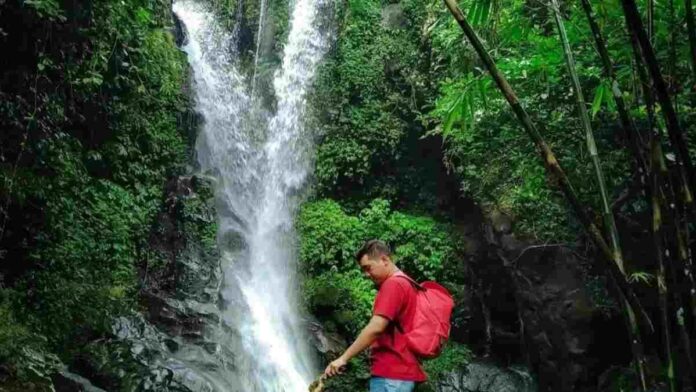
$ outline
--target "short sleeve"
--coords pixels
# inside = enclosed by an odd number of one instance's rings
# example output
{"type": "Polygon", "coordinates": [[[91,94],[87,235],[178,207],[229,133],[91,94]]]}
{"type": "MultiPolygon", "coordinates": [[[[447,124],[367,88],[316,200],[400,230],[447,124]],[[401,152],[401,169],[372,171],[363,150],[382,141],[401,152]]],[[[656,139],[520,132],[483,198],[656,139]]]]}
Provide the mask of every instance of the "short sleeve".
{"type": "Polygon", "coordinates": [[[373,315],[379,315],[384,317],[391,321],[394,321],[402,310],[405,298],[404,287],[400,284],[399,279],[394,279],[390,278],[383,282],[376,296],[374,304],[373,315]]]}

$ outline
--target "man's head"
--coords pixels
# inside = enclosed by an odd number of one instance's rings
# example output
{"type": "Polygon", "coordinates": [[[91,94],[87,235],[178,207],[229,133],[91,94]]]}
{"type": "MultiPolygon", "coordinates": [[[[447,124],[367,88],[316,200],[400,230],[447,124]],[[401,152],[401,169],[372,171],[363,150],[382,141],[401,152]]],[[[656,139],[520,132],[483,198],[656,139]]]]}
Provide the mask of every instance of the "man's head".
{"type": "Polygon", "coordinates": [[[356,254],[356,260],[366,277],[370,278],[378,287],[390,276],[398,270],[391,258],[391,251],[388,245],[379,240],[370,240],[365,243],[356,254]]]}

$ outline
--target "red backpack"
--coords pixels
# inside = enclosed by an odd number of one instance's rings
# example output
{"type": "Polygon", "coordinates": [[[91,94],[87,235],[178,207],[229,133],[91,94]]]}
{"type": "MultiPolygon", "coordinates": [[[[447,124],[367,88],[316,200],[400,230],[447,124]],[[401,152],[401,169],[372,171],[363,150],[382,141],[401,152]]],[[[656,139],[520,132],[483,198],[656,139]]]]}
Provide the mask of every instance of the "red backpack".
{"type": "Polygon", "coordinates": [[[409,350],[421,358],[433,358],[439,355],[450,334],[450,319],[454,303],[451,295],[444,287],[435,282],[427,281],[420,284],[402,272],[398,272],[395,276],[407,279],[416,289],[416,308],[414,316],[413,329],[405,333],[409,350]]]}

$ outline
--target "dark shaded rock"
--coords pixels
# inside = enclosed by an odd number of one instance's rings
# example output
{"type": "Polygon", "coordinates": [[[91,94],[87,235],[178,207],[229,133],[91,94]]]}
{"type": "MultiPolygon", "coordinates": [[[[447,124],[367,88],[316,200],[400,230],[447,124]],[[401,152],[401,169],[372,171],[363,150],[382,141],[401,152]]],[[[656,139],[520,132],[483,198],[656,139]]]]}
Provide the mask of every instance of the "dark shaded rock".
{"type": "Polygon", "coordinates": [[[403,6],[397,3],[398,4],[389,4],[383,7],[381,14],[381,26],[386,29],[401,29],[407,27],[408,23],[408,20],[404,13],[403,6]]]}
{"type": "Polygon", "coordinates": [[[509,368],[505,368],[483,362],[473,362],[459,370],[445,374],[437,386],[437,392],[458,392],[462,391],[473,392],[537,392],[537,387],[536,382],[526,369],[513,367],[509,368]]]}
{"type": "MultiPolygon", "coordinates": [[[[138,386],[139,391],[201,392],[213,390],[211,385],[185,363],[172,354],[197,348],[196,344],[190,344],[180,337],[172,337],[164,334],[140,316],[136,315],[130,318],[122,317],[116,320],[113,329],[117,339],[112,343],[125,348],[125,352],[101,362],[107,368],[95,366],[95,360],[91,358],[90,368],[83,368],[80,374],[89,374],[89,371],[100,373],[113,373],[124,367],[124,363],[137,363],[137,374],[128,375],[131,385],[134,381],[138,386]]],[[[196,354],[200,365],[211,359],[196,354]]],[[[117,350],[112,349],[108,351],[113,355],[117,350]]],[[[127,367],[134,371],[132,364],[127,367]]]]}
{"type": "Polygon", "coordinates": [[[197,338],[202,336],[206,323],[216,323],[219,321],[217,312],[208,304],[198,303],[194,301],[181,302],[173,299],[161,297],[145,291],[142,295],[142,303],[146,305],[145,312],[146,319],[172,336],[186,336],[190,338],[197,338]]]}
{"type": "Polygon", "coordinates": [[[490,215],[491,226],[495,232],[500,233],[510,233],[512,228],[512,220],[509,216],[498,210],[494,210],[490,215]]]}
{"type": "Polygon", "coordinates": [[[158,215],[148,241],[151,257],[143,260],[139,269],[144,292],[152,296],[171,297],[206,302],[216,302],[216,288],[221,278],[218,261],[219,255],[214,236],[216,220],[212,199],[212,190],[207,180],[194,176],[179,176],[168,181],[165,187],[165,198],[162,209],[158,215]]]}
{"type": "MultiPolygon", "coordinates": [[[[610,366],[601,373],[598,378],[596,387],[590,390],[593,392],[613,392],[623,390],[627,390],[627,385],[639,385],[640,381],[634,366],[610,366]]],[[[668,392],[670,389],[666,382],[664,375],[664,369],[660,359],[657,356],[647,355],[645,359],[645,368],[648,379],[655,380],[652,385],[648,387],[648,392],[668,392]]],[[[686,392],[691,392],[694,390],[686,384],[677,389],[686,392]]]]}
{"type": "Polygon", "coordinates": [[[174,353],[179,350],[179,343],[177,342],[173,339],[166,339],[165,338],[164,343],[169,351],[173,353],[174,353]]]}
{"type": "Polygon", "coordinates": [[[474,257],[469,259],[466,266],[468,289],[454,314],[453,338],[468,343],[478,355],[497,359],[501,363],[526,363],[538,376],[540,391],[570,391],[596,387],[597,376],[613,363],[628,363],[630,352],[623,323],[617,315],[599,306],[589,282],[591,262],[568,247],[555,244],[534,244],[520,239],[510,232],[511,223],[499,215],[483,228],[485,244],[474,257]]]}
{"type": "Polygon", "coordinates": [[[188,34],[182,22],[176,14],[172,13],[173,20],[174,24],[172,29],[172,33],[174,36],[176,45],[179,47],[186,45],[188,41],[188,34]]]}
{"type": "Polygon", "coordinates": [[[344,337],[334,332],[327,331],[319,322],[313,321],[308,321],[308,330],[310,334],[310,343],[323,358],[325,362],[333,360],[340,356],[347,347],[347,343],[344,337]]]}
{"type": "Polygon", "coordinates": [[[56,392],[105,392],[104,390],[93,385],[90,381],[83,377],[66,371],[62,371],[51,376],[52,381],[56,392]]]}

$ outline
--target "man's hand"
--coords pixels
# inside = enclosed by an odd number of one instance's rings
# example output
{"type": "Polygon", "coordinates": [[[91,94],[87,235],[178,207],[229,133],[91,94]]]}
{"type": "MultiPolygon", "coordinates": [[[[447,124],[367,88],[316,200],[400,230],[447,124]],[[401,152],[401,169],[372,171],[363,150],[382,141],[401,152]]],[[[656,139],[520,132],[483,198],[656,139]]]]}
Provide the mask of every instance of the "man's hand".
{"type": "Polygon", "coordinates": [[[330,363],[325,370],[324,375],[327,377],[331,377],[344,372],[344,367],[346,366],[347,362],[343,357],[339,357],[339,358],[330,363]]]}

